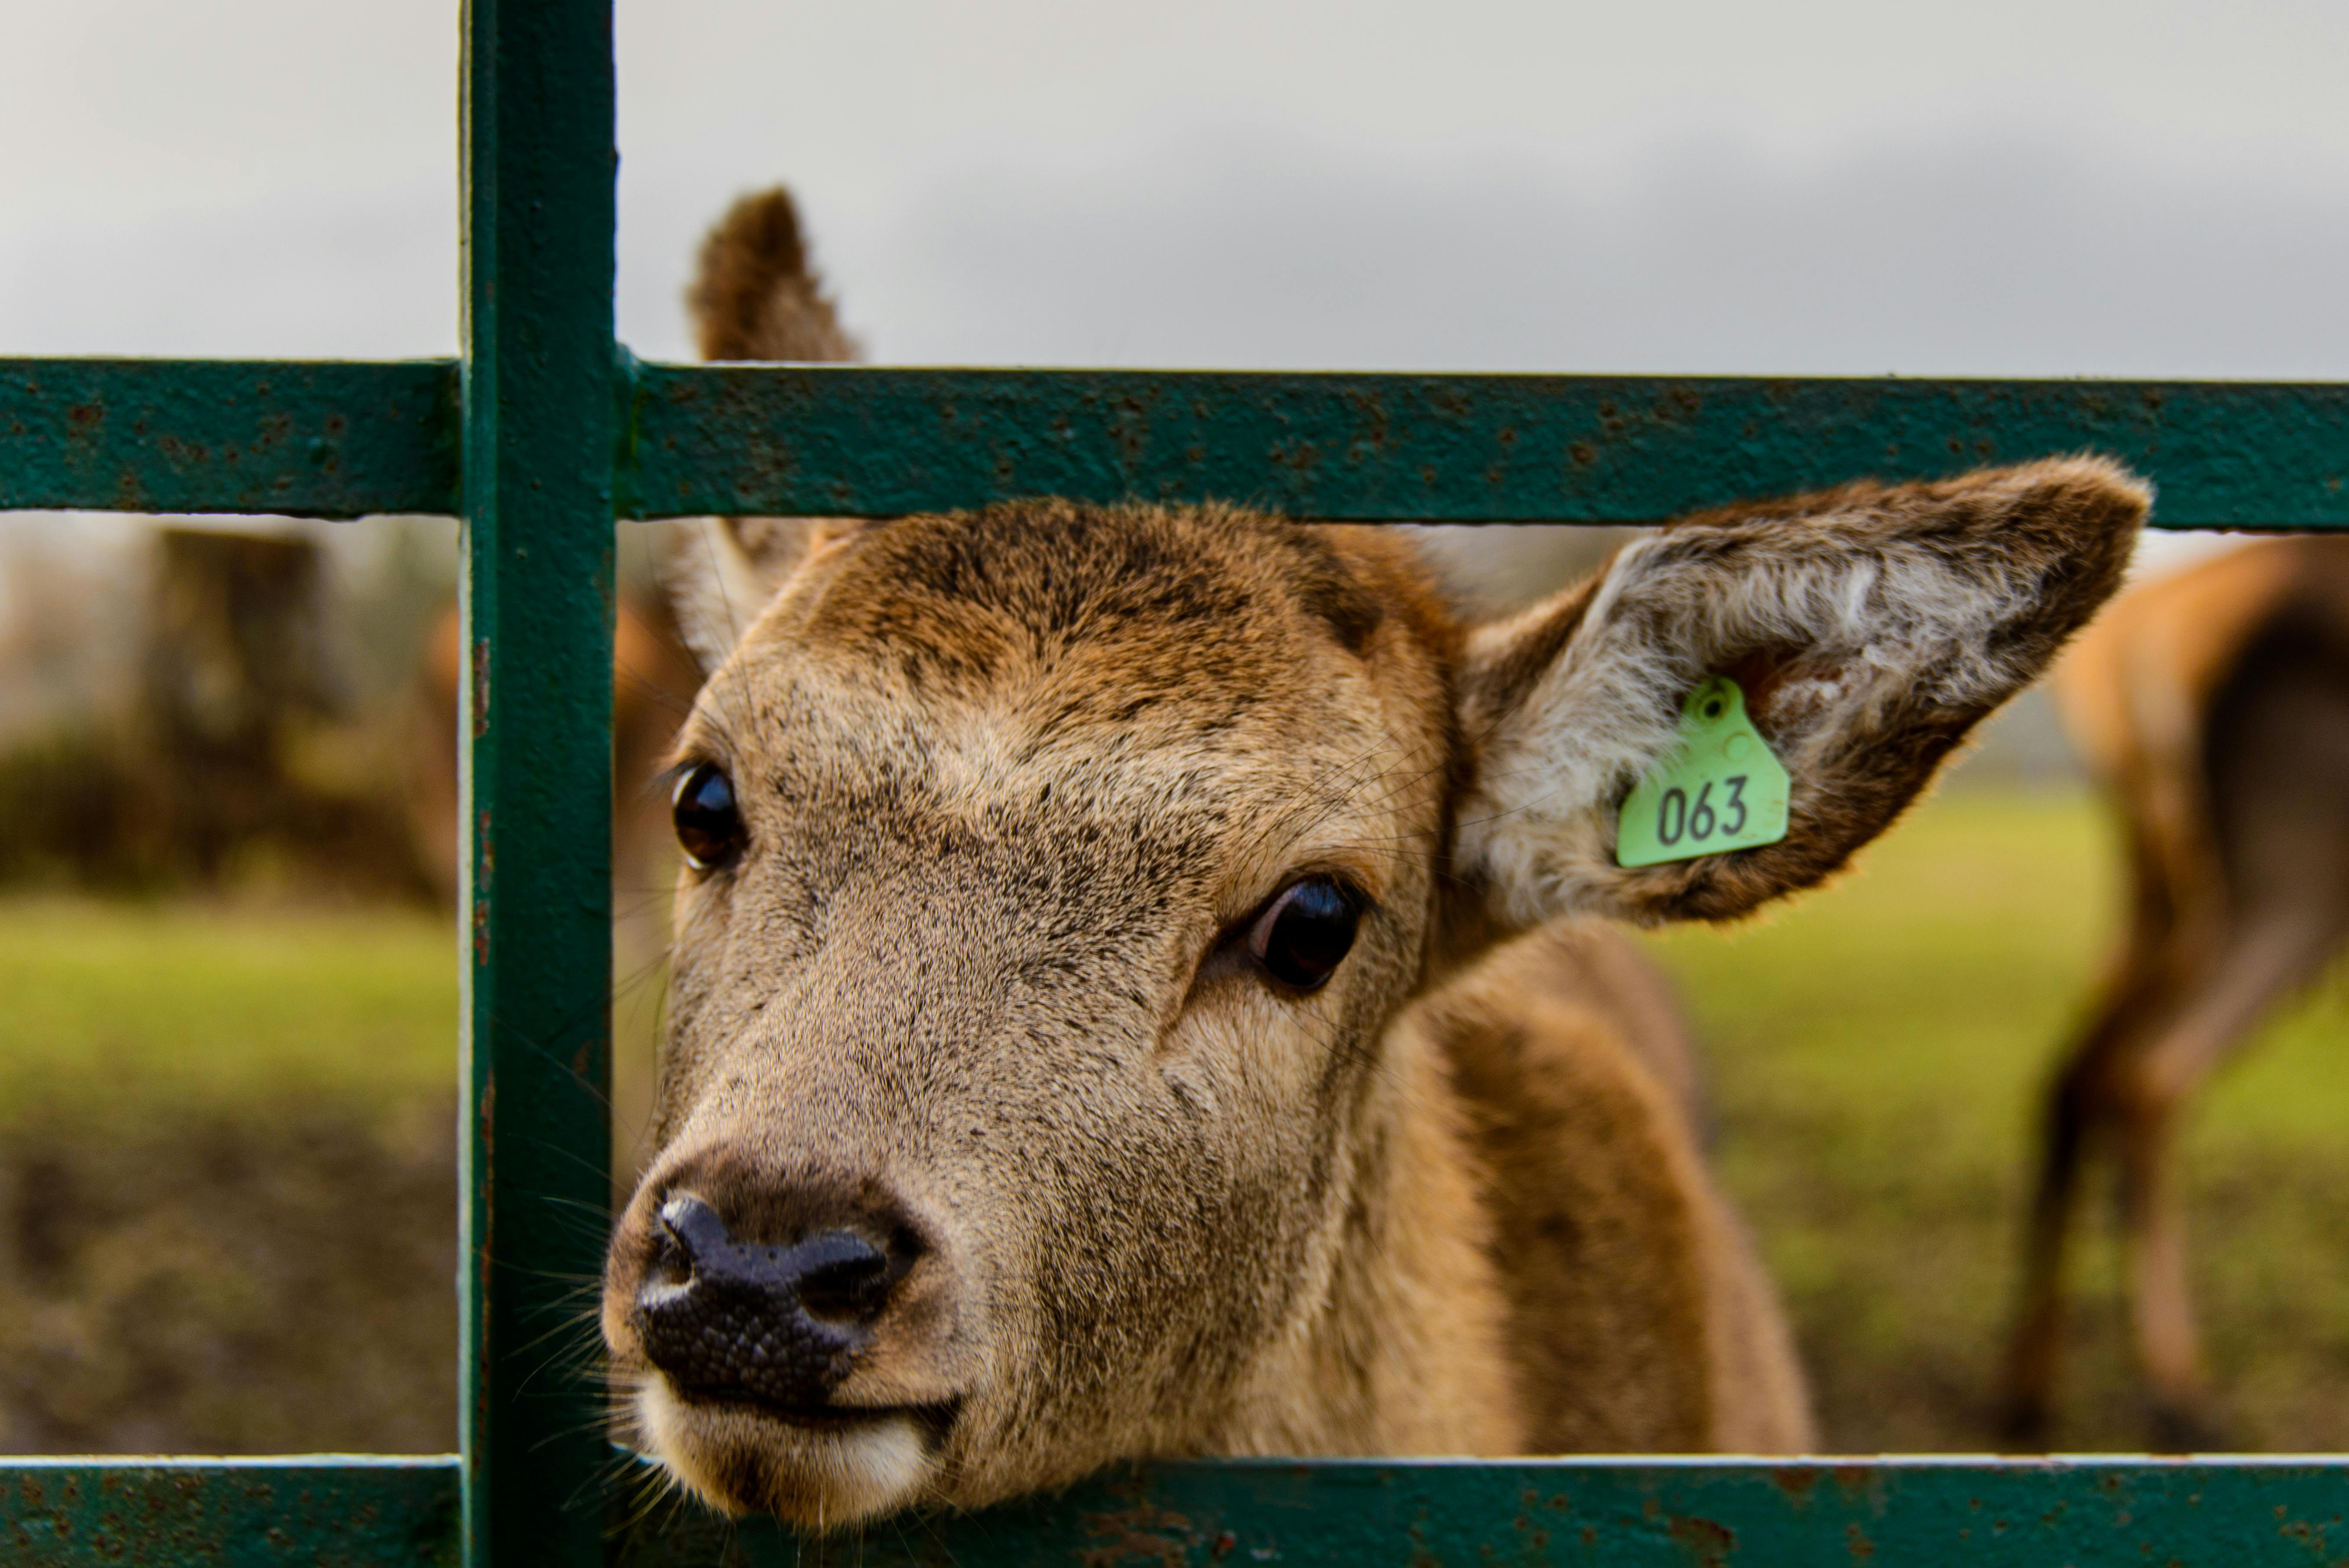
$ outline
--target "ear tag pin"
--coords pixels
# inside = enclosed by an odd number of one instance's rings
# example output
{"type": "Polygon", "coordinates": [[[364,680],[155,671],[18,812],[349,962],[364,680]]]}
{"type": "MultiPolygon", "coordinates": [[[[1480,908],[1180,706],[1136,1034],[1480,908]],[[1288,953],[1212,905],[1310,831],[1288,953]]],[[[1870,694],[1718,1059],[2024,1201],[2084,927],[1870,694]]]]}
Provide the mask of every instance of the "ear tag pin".
{"type": "Polygon", "coordinates": [[[1631,791],[1621,807],[1616,860],[1620,867],[1636,868],[1769,844],[1786,837],[1790,778],[1753,725],[1737,682],[1716,675],[1699,685],[1684,704],[1676,741],[1631,791]]]}

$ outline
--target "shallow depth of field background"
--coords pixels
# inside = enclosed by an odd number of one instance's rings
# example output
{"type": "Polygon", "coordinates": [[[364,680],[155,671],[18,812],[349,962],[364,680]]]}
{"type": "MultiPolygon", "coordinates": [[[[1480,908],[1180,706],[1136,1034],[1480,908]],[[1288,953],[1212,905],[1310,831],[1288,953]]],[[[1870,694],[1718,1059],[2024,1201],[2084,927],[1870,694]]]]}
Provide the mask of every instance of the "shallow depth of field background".
{"type": "MultiPolygon", "coordinates": [[[[1099,8],[1057,0],[876,0],[862,6],[629,0],[621,5],[621,335],[650,356],[687,351],[678,296],[700,229],[739,191],[791,180],[851,325],[879,360],[1561,370],[2349,377],[2349,118],[2338,113],[2349,6],[2006,0],[1968,7],[1340,4],[1311,0],[1099,8]]],[[[454,928],[413,817],[429,630],[452,585],[454,525],[419,518],[319,528],[234,521],[312,552],[303,677],[268,728],[253,822],[179,772],[155,717],[162,553],[150,520],[0,514],[0,1452],[446,1449],[455,1442],[454,928]]],[[[1795,1317],[1833,1448],[1982,1450],[2020,1219],[2033,1097],[2102,961],[2117,907],[2113,830],[2039,701],[2025,698],[1949,783],[1838,883],[1740,929],[1656,937],[1707,1048],[1723,1176],[1755,1227],[1795,1317]]],[[[0,354],[438,355],[456,348],[454,6],[18,0],[1,72],[0,354]]],[[[2198,1107],[2188,1145],[2196,1282],[2229,1434],[2246,1449],[2349,1448],[2349,992],[2333,980],[2271,1024],[2198,1107]]],[[[2105,1203],[2092,1207],[2055,1443],[2069,1449],[2143,1446],[2105,1203]]],[[[658,1027],[661,874],[617,889],[622,1166],[658,1027]]],[[[1504,602],[1557,580],[1589,542],[1513,529],[1439,541],[1471,591],[1504,602]]],[[[657,540],[624,528],[624,576],[642,588],[657,540]]],[[[2173,539],[2148,549],[2148,570],[2214,546],[2173,539]]]]}
{"type": "MultiPolygon", "coordinates": [[[[62,891],[16,891],[0,909],[0,1449],[16,1451],[445,1449],[454,1438],[453,931],[432,911],[229,895],[109,902],[62,891]]],[[[1755,1226],[1797,1323],[1833,1449],[1979,1450],[1992,1444],[1989,1395],[2023,1197],[2028,1100],[2099,956],[2114,912],[2110,825],[2079,789],[1959,777],[1840,884],[1747,928],[1658,940],[1708,1048],[1724,1181],[1755,1226]]],[[[2349,1448],[2349,995],[2332,984],[2271,1026],[2200,1108],[2189,1142],[2197,1282],[2232,1437],[2246,1448],[2300,1450],[2349,1448]]],[[[2142,1448],[2113,1251],[2086,1247],[2057,1446],[2080,1450],[2142,1448]]],[[[623,1036],[642,1048],[648,1000],[639,987],[617,1009],[623,1036]]]]}

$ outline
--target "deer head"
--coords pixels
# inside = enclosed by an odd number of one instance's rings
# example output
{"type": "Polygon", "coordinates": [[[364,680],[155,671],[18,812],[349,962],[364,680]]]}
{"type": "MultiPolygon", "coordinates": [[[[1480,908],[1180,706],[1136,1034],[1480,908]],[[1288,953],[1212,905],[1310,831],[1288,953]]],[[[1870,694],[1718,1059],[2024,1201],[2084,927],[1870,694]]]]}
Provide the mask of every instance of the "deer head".
{"type": "Polygon", "coordinates": [[[1971,726],[2029,680],[2119,580],[2148,493],[2114,465],[2081,458],[1898,488],[1865,486],[1689,520],[1630,545],[1592,581],[1506,622],[1464,626],[1441,603],[1402,536],[1375,529],[1309,527],[1231,509],[1024,503],[801,533],[777,530],[771,590],[704,687],[677,752],[677,826],[686,852],[652,1164],[612,1239],[602,1323],[650,1450],[707,1500],[829,1526],[926,1500],[964,1506],[1067,1481],[1117,1458],[1181,1453],[1506,1449],[1517,1429],[1490,1376],[1498,1321],[1475,1176],[1451,1128],[1442,1065],[1399,1017],[1501,935],[1572,911],[1643,921],[1731,918],[1830,873],[1896,816],[1971,726]],[[1616,808],[1671,738],[1686,693],[1713,673],[1733,673],[1793,782],[1788,836],[1762,849],[1631,871],[1613,863],[1616,808]]]}

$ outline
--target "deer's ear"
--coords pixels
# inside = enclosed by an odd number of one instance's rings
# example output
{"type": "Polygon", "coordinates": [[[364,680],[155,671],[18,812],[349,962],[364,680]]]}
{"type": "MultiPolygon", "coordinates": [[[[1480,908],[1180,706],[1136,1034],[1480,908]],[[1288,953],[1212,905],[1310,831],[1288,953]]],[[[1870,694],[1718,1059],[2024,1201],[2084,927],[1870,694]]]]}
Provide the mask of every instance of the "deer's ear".
{"type": "MultiPolygon", "coordinates": [[[[739,199],[707,235],[688,301],[702,356],[709,360],[839,362],[860,358],[860,346],[843,328],[812,259],[796,208],[787,190],[781,187],[739,199]]],[[[802,560],[821,542],[855,526],[837,519],[730,518],[704,521],[679,530],[667,554],[665,570],[680,631],[706,674],[712,673],[802,560]]]]}
{"type": "Polygon", "coordinates": [[[680,634],[706,676],[712,675],[800,563],[823,544],[854,531],[860,525],[852,520],[747,517],[698,520],[679,525],[672,533],[661,571],[680,634]]]}
{"type": "Polygon", "coordinates": [[[1977,472],[1953,480],[1888,488],[1870,484],[1689,518],[1625,548],[1595,580],[1517,616],[1472,631],[1458,686],[1462,731],[1473,751],[1470,778],[1456,817],[1455,863],[1506,925],[1578,910],[1640,922],[1730,918],[1827,876],[1895,820],[1972,726],[2035,677],[2119,583],[2151,501],[2151,488],[2115,463],[2085,456],[1977,472]],[[1756,728],[1791,776],[1787,834],[1777,843],[1633,869],[1615,863],[1619,810],[1628,792],[1674,743],[1683,699],[1714,674],[1737,680],[1756,728]]]}

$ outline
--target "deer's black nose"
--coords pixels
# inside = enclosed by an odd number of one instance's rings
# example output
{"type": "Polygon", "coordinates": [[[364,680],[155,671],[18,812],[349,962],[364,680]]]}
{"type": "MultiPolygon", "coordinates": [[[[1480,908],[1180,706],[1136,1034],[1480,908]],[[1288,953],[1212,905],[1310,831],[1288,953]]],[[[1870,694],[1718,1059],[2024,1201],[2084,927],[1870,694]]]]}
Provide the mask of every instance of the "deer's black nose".
{"type": "Polygon", "coordinates": [[[697,1197],[679,1194],[663,1205],[653,1267],[636,1301],[636,1327],[647,1355],[683,1391],[720,1398],[748,1398],[799,1409],[822,1406],[871,1337],[870,1326],[884,1306],[899,1269],[879,1246],[847,1230],[824,1231],[786,1247],[738,1243],[716,1212],[697,1197]]]}

